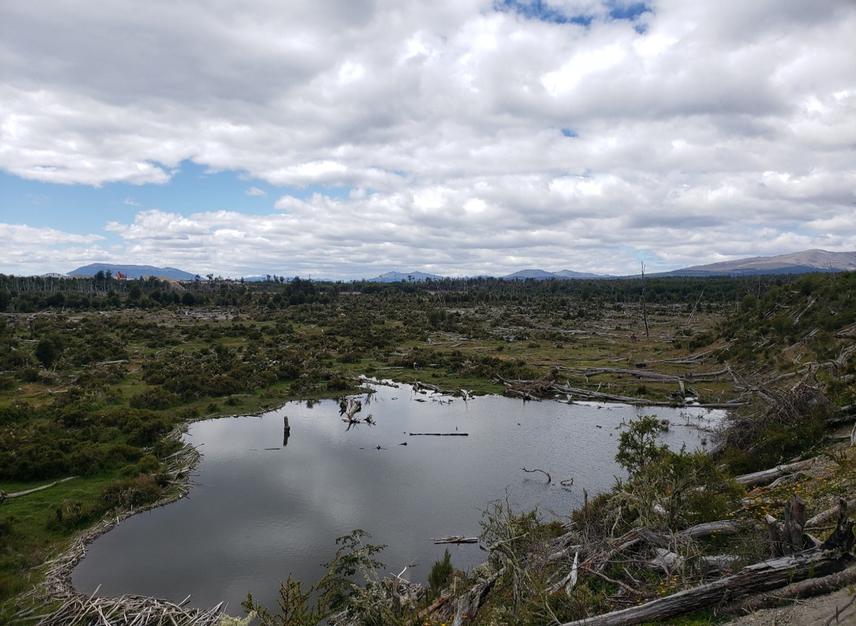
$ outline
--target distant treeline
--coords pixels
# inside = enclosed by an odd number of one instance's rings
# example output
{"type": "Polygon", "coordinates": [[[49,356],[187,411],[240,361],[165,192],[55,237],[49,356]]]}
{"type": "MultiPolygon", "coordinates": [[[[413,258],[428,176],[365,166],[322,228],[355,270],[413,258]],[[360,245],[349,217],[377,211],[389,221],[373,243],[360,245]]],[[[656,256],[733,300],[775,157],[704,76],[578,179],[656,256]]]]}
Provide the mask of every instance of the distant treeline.
{"type": "Polygon", "coordinates": [[[278,308],[303,304],[328,304],[342,297],[369,294],[393,299],[415,295],[430,296],[433,301],[449,305],[472,305],[498,303],[520,303],[551,298],[587,302],[617,303],[645,301],[662,304],[695,302],[724,304],[738,302],[749,296],[761,298],[771,289],[792,283],[798,277],[785,275],[742,277],[661,277],[578,280],[506,280],[494,278],[475,278],[393,283],[312,281],[298,278],[287,280],[279,277],[253,282],[235,281],[211,277],[179,282],[153,278],[119,280],[107,273],[99,273],[92,277],[13,276],[0,274],[0,312],[32,312],[49,309],[101,309],[211,306],[258,306],[278,308]]]}

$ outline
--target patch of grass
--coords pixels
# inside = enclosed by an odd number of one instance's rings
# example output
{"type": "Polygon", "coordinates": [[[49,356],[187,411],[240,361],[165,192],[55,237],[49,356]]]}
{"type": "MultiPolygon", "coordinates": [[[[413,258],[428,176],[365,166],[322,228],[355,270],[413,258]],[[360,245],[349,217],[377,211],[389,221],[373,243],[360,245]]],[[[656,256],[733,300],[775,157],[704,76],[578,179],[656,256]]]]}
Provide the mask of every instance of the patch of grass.
{"type": "MultiPolygon", "coordinates": [[[[68,540],[81,528],[77,527],[60,527],[55,524],[57,510],[65,502],[75,502],[86,508],[101,507],[103,490],[117,478],[118,473],[108,473],[96,476],[74,479],[39,492],[8,500],[0,506],[0,593],[0,602],[31,587],[40,580],[42,563],[66,547],[68,540]]],[[[34,483],[8,482],[0,484],[0,489],[10,493],[33,488],[51,481],[39,481],[34,483]]]]}

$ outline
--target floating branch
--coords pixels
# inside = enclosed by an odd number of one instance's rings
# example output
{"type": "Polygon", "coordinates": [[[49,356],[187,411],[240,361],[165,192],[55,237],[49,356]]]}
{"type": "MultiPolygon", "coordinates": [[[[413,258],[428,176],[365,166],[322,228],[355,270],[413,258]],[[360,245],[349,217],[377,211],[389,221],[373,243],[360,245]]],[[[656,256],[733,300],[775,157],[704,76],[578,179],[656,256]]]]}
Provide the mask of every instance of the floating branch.
{"type": "Polygon", "coordinates": [[[524,467],[520,469],[527,473],[540,473],[544,474],[547,480],[547,484],[550,484],[552,481],[551,475],[544,470],[537,468],[531,469],[531,470],[524,467]]]}
{"type": "Polygon", "coordinates": [[[478,537],[452,536],[436,538],[433,541],[434,544],[473,544],[478,542],[478,537]]]}

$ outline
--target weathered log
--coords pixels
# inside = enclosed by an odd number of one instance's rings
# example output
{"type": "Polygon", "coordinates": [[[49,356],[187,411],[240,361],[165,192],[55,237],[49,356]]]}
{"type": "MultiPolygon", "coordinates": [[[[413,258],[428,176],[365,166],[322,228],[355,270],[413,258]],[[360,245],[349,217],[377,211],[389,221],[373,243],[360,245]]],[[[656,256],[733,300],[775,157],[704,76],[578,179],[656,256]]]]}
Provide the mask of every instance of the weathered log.
{"type": "Polygon", "coordinates": [[[837,518],[838,516],[836,527],[832,534],[828,537],[821,547],[825,549],[842,549],[849,552],[854,543],[854,536],[853,534],[854,522],[848,519],[848,502],[844,499],[840,497],[838,505],[837,518]]]}
{"type": "Polygon", "coordinates": [[[454,618],[452,622],[453,626],[461,626],[467,621],[471,620],[475,617],[485,598],[498,579],[505,573],[506,567],[502,568],[474,585],[469,592],[458,599],[458,605],[454,618]]]}
{"type": "Polygon", "coordinates": [[[747,487],[752,487],[767,484],[780,477],[791,473],[809,468],[815,462],[815,458],[802,461],[781,465],[765,470],[735,477],[736,482],[747,487]]]}
{"type": "Polygon", "coordinates": [[[47,489],[76,478],[75,476],[65,478],[41,486],[26,490],[17,492],[7,493],[0,490],[0,503],[2,503],[6,500],[27,495],[47,489]]]}
{"type": "Polygon", "coordinates": [[[605,367],[592,367],[577,371],[587,377],[603,374],[613,374],[629,376],[640,379],[657,381],[674,382],[681,378],[675,375],[661,373],[645,369],[633,369],[605,367]]]}
{"type": "Polygon", "coordinates": [[[565,385],[553,385],[552,390],[557,392],[566,394],[589,400],[596,400],[616,402],[633,405],[644,406],[683,406],[682,402],[673,402],[655,401],[642,398],[633,397],[611,394],[565,385]]]}
{"type": "Polygon", "coordinates": [[[703,523],[692,526],[677,533],[680,537],[686,537],[695,539],[715,535],[730,535],[737,534],[741,528],[735,520],[721,520],[718,521],[703,523]]]}
{"type": "Polygon", "coordinates": [[[469,436],[469,433],[440,433],[418,432],[416,433],[412,432],[408,436],[469,436]]]}
{"type": "Polygon", "coordinates": [[[766,516],[773,555],[778,556],[797,553],[814,546],[813,539],[805,535],[804,531],[806,520],[805,505],[799,497],[795,496],[789,500],[784,509],[783,521],[779,521],[770,515],[766,516]]]}
{"type": "Polygon", "coordinates": [[[842,571],[817,578],[811,578],[788,585],[771,593],[763,593],[747,598],[741,602],[729,608],[726,612],[743,613],[749,613],[790,603],[794,600],[833,592],[846,586],[856,582],[856,566],[852,566],[842,571]]]}
{"type": "Polygon", "coordinates": [[[706,372],[687,373],[682,375],[668,374],[645,369],[636,369],[605,367],[593,367],[579,370],[578,371],[584,376],[594,376],[602,374],[611,374],[631,376],[637,379],[667,382],[701,382],[715,380],[724,375],[730,373],[727,368],[714,371],[706,372]]]}
{"type": "Polygon", "coordinates": [[[838,417],[828,418],[826,421],[826,426],[830,428],[846,425],[856,422],[856,412],[855,414],[836,416],[838,417]]]}
{"type": "Polygon", "coordinates": [[[746,567],[737,573],[717,580],[633,607],[563,624],[563,626],[628,626],[645,622],[658,622],[672,617],[718,604],[727,598],[732,599],[780,588],[795,582],[820,575],[827,575],[842,569],[846,561],[841,551],[811,550],[800,554],[769,560],[746,567]]]}
{"type": "MultiPolygon", "coordinates": [[[[806,528],[816,528],[824,525],[836,518],[838,516],[840,509],[840,503],[808,519],[805,525],[806,528]]],[[[845,505],[848,510],[852,510],[856,505],[856,499],[853,499],[846,501],[845,505]]]]}
{"type": "Polygon", "coordinates": [[[733,570],[735,565],[740,562],[740,557],[736,555],[722,554],[724,555],[701,556],[699,561],[703,570],[708,573],[715,572],[729,572],[733,570]]]}
{"type": "Polygon", "coordinates": [[[452,536],[447,536],[433,539],[433,544],[472,544],[478,542],[478,537],[452,536]]]}

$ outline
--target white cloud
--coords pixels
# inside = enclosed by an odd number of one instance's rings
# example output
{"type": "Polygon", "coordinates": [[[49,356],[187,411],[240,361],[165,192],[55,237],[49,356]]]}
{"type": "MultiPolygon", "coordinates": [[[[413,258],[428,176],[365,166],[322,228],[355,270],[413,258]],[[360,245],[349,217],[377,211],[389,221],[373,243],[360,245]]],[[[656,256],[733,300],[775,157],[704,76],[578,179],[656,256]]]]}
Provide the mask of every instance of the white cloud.
{"type": "Polygon", "coordinates": [[[335,197],[279,198],[274,216],[243,216],[235,211],[187,216],[145,211],[129,224],[110,223],[109,230],[122,236],[126,253],[233,273],[254,267],[344,275],[362,267],[430,267],[440,272],[474,272],[529,264],[630,272],[640,251],[657,255],[664,265],[700,262],[730,255],[785,252],[804,246],[856,249],[852,216],[856,207],[856,79],[852,69],[856,24],[856,6],[848,0],[721,0],[657,0],[635,21],[610,19],[610,10],[633,5],[597,0],[549,0],[546,5],[566,16],[591,16],[591,25],[537,20],[512,10],[496,11],[492,0],[423,3],[415,0],[256,1],[238,6],[225,1],[90,3],[53,0],[37,3],[5,3],[0,10],[0,168],[26,178],[71,184],[166,183],[186,158],[216,170],[235,170],[277,186],[338,188],[335,197]]]}
{"type": "Polygon", "coordinates": [[[260,188],[255,186],[252,186],[245,191],[246,195],[253,197],[263,197],[267,196],[267,192],[260,188]]]}
{"type": "Polygon", "coordinates": [[[3,249],[0,255],[0,273],[12,273],[35,274],[47,271],[57,271],[57,267],[67,271],[78,265],[89,262],[93,255],[98,256],[108,254],[99,244],[104,238],[99,235],[70,233],[51,228],[38,228],[20,224],[0,223],[0,239],[3,243],[3,249]]]}

